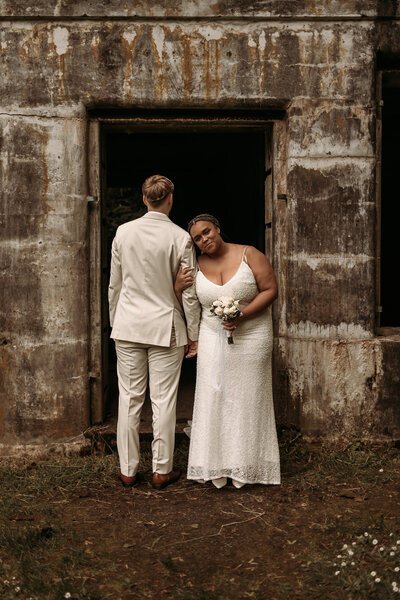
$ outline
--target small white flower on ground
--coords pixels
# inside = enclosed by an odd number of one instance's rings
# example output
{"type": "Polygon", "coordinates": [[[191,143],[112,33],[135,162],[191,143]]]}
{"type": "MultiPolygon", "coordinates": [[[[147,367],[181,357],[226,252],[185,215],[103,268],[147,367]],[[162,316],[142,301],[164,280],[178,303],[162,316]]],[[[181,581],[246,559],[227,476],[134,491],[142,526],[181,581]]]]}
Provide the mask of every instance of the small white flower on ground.
{"type": "Polygon", "coordinates": [[[21,588],[18,586],[15,587],[15,592],[18,593],[20,592],[21,588]]]}
{"type": "Polygon", "coordinates": [[[395,550],[396,552],[397,548],[396,546],[392,546],[391,548],[394,552],[395,550]]]}
{"type": "Polygon", "coordinates": [[[378,472],[383,472],[383,468],[382,468],[378,470],[380,471],[378,472]]]}
{"type": "Polygon", "coordinates": [[[348,547],[347,543],[346,545],[345,543],[343,546],[343,549],[347,549],[348,547]]]}
{"type": "Polygon", "coordinates": [[[394,568],[394,570],[395,572],[399,572],[400,570],[400,566],[399,568],[398,566],[394,568]]]}
{"type": "Polygon", "coordinates": [[[373,545],[376,545],[378,542],[377,538],[376,540],[375,538],[372,542],[373,545]]]}
{"type": "Polygon", "coordinates": [[[384,547],[380,547],[379,549],[381,553],[382,552],[384,551],[384,547]]]}
{"type": "Polygon", "coordinates": [[[346,562],[344,561],[342,561],[341,564],[341,566],[346,566],[346,562]]]}
{"type": "Polygon", "coordinates": [[[64,595],[65,598],[71,598],[71,594],[70,592],[66,592],[64,595]]]}
{"type": "Polygon", "coordinates": [[[400,545],[400,540],[397,540],[396,543],[398,545],[400,545]]]}
{"type": "Polygon", "coordinates": [[[356,546],[356,542],[354,542],[356,541],[352,542],[352,546],[356,546]]]}
{"type": "Polygon", "coordinates": [[[348,553],[351,557],[352,556],[354,555],[354,552],[350,549],[349,548],[348,553]]]}
{"type": "Polygon", "coordinates": [[[340,554],[336,556],[338,557],[336,558],[342,558],[342,555],[340,554]]]}
{"type": "Polygon", "coordinates": [[[351,563],[351,566],[354,566],[355,564],[355,563],[353,560],[351,563]]]}
{"type": "Polygon", "coordinates": [[[390,556],[394,556],[395,554],[395,552],[391,551],[390,554],[390,556]]]}
{"type": "Polygon", "coordinates": [[[368,532],[364,532],[364,536],[367,537],[369,536],[369,533],[368,532]]]}
{"type": "Polygon", "coordinates": [[[335,572],[335,576],[336,576],[341,572],[339,570],[335,572]]]}
{"type": "Polygon", "coordinates": [[[376,575],[376,572],[375,571],[371,571],[370,575],[373,577],[377,576],[376,575]]]}
{"type": "Polygon", "coordinates": [[[393,586],[391,587],[396,587],[397,586],[397,582],[395,581],[393,581],[391,585],[393,586]]]}
{"type": "Polygon", "coordinates": [[[381,580],[378,576],[376,579],[375,577],[375,582],[379,583],[381,580]]]}

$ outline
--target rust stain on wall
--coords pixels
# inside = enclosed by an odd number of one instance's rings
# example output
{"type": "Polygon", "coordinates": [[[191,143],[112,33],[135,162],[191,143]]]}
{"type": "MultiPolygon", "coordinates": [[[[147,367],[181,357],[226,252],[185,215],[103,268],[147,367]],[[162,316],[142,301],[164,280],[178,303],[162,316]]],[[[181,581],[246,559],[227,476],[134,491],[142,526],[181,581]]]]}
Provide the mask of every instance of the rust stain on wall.
{"type": "Polygon", "coordinates": [[[184,96],[186,99],[190,99],[192,93],[193,83],[193,70],[191,41],[189,36],[185,35],[179,27],[180,38],[182,46],[181,59],[182,70],[183,78],[184,96]]]}

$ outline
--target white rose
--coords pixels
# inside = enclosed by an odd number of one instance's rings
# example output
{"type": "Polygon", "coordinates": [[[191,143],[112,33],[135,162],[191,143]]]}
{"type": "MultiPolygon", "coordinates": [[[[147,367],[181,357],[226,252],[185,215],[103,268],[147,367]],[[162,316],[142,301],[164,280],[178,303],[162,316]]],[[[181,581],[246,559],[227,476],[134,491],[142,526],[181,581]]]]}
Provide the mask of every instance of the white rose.
{"type": "Polygon", "coordinates": [[[224,311],[219,305],[215,310],[215,314],[218,316],[219,316],[223,315],[224,311]]]}
{"type": "Polygon", "coordinates": [[[231,297],[223,296],[218,299],[220,300],[222,305],[225,307],[231,304],[232,304],[233,300],[231,297]]]}
{"type": "Polygon", "coordinates": [[[218,307],[216,306],[221,306],[221,301],[219,300],[217,300],[213,302],[213,306],[218,307]]]}
{"type": "Polygon", "coordinates": [[[228,307],[225,307],[223,310],[223,314],[226,315],[230,315],[231,311],[232,310],[228,307]]]}
{"type": "Polygon", "coordinates": [[[237,307],[235,306],[231,307],[229,310],[231,315],[236,314],[237,312],[237,307]]]}

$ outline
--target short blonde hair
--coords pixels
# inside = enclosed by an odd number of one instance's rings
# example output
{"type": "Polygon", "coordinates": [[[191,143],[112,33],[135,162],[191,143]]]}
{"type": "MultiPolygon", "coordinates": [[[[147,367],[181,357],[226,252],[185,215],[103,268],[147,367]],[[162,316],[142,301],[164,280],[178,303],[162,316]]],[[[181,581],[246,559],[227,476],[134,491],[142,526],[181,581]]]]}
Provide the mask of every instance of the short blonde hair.
{"type": "Polygon", "coordinates": [[[153,175],[145,180],[142,186],[142,192],[148,202],[153,206],[157,206],[163,203],[171,192],[172,194],[174,190],[174,185],[171,180],[164,176],[160,175],[153,175]]]}

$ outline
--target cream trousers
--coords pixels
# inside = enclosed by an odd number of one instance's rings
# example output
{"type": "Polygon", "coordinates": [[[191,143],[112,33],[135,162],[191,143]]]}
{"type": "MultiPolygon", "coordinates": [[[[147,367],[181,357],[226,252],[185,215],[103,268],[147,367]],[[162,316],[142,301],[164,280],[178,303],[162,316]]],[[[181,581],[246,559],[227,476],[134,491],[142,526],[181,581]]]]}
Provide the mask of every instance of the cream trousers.
{"type": "Polygon", "coordinates": [[[182,361],[184,354],[184,346],[176,347],[173,335],[170,348],[116,340],[117,368],[119,391],[119,403],[117,433],[117,443],[121,473],[127,476],[134,476],[138,470],[140,454],[139,435],[140,416],[145,397],[148,381],[153,415],[152,467],[154,472],[166,474],[172,471],[175,439],[176,411],[176,402],[182,361]]]}

